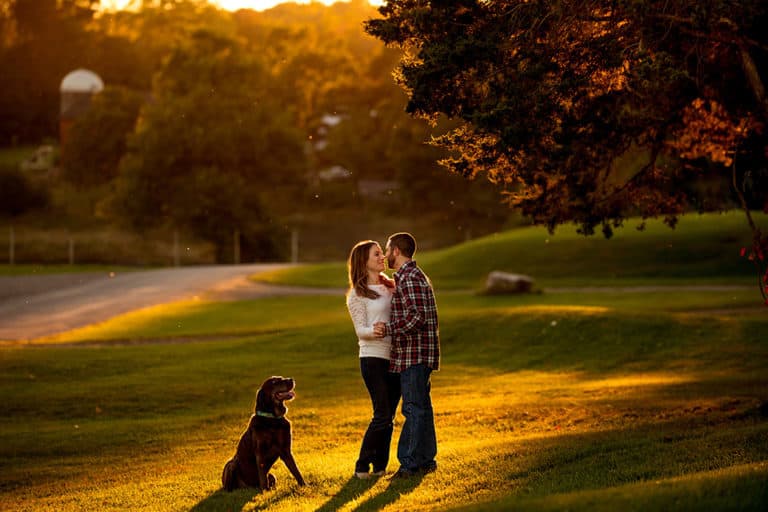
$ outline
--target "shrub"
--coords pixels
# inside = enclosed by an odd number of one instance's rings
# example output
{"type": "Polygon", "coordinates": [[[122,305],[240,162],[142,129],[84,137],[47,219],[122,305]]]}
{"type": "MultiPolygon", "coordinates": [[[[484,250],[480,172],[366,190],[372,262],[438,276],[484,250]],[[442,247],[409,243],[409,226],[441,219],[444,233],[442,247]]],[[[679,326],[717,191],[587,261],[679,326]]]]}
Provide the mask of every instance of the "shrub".
{"type": "Polygon", "coordinates": [[[48,193],[46,189],[32,185],[26,177],[18,170],[12,167],[0,167],[0,215],[12,217],[20,216],[26,212],[47,207],[50,201],[48,193]]]}

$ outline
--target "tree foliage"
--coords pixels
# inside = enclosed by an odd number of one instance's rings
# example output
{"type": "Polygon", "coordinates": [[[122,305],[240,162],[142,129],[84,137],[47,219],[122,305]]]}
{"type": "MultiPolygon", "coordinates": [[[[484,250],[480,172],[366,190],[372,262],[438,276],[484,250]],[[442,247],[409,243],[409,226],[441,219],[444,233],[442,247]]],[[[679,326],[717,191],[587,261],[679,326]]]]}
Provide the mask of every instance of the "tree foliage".
{"type": "MultiPolygon", "coordinates": [[[[607,237],[629,216],[662,217],[673,227],[677,216],[691,209],[714,209],[743,206],[749,218],[749,207],[768,208],[768,144],[765,133],[768,111],[763,80],[768,54],[768,4],[760,0],[579,0],[568,2],[549,0],[392,0],[380,8],[381,18],[367,21],[367,31],[389,44],[401,47],[407,52],[398,69],[398,79],[409,94],[407,112],[434,120],[438,114],[461,120],[461,125],[436,141],[453,152],[442,164],[461,175],[472,177],[483,174],[502,188],[510,205],[551,229],[574,220],[587,235],[600,226],[607,237]],[[698,182],[709,179],[719,183],[718,195],[705,203],[698,195],[698,182]],[[620,164],[633,154],[643,155],[645,161],[632,167],[620,164]],[[734,191],[721,185],[734,182],[734,191]]],[[[768,240],[753,223],[755,261],[762,260],[768,251],[768,240]]]]}
{"type": "Polygon", "coordinates": [[[88,4],[74,0],[3,0],[0,4],[0,27],[3,31],[0,49],[0,69],[3,69],[3,92],[0,96],[0,144],[23,143],[39,140],[41,136],[57,133],[58,125],[59,85],[65,74],[76,68],[79,60],[88,55],[88,35],[85,27],[93,12],[88,4]]]}
{"type": "Polygon", "coordinates": [[[125,153],[128,134],[133,131],[144,98],[141,94],[119,86],[110,86],[94,97],[93,102],[86,114],[75,122],[71,130],[67,144],[63,147],[61,156],[64,175],[70,182],[80,186],[94,186],[106,183],[116,178],[119,161],[125,153]]]}
{"type": "MultiPolygon", "coordinates": [[[[226,36],[207,31],[199,31],[170,55],[154,82],[152,101],[143,107],[136,129],[129,139],[129,149],[121,164],[117,198],[118,210],[138,227],[166,223],[185,228],[217,245],[221,256],[225,253],[234,229],[240,230],[246,238],[263,235],[265,217],[260,206],[260,195],[266,194],[272,186],[289,184],[299,187],[304,170],[303,137],[292,126],[287,115],[262,93],[269,76],[261,63],[252,56],[244,53],[236,41],[226,36]]],[[[253,256],[262,258],[276,256],[271,253],[253,256]]]]}
{"type": "Polygon", "coordinates": [[[33,210],[47,207],[50,202],[48,191],[40,186],[33,183],[21,172],[15,168],[3,166],[0,169],[0,216],[12,218],[33,210]]]}
{"type": "MultiPolygon", "coordinates": [[[[457,236],[442,243],[460,240],[459,227],[473,226],[475,234],[497,229],[509,216],[490,185],[479,180],[468,188],[459,177],[442,172],[437,161],[447,155],[442,148],[424,144],[433,134],[444,131],[402,112],[403,92],[391,79],[391,70],[402,54],[361,30],[362,22],[377,12],[366,0],[336,3],[284,4],[262,12],[243,9],[232,14],[202,0],[150,0],[133,2],[134,10],[93,12],[97,2],[86,0],[0,0],[0,67],[12,70],[0,91],[0,146],[56,140],[58,134],[59,86],[66,73],[82,66],[99,74],[107,88],[93,99],[93,109],[75,123],[62,153],[63,174],[50,174],[49,188],[59,187],[59,175],[78,185],[83,197],[106,197],[93,211],[103,221],[126,221],[139,229],[158,224],[182,226],[223,246],[230,244],[237,219],[250,219],[250,229],[278,225],[286,239],[290,229],[314,222],[325,211],[350,209],[363,216],[372,215],[388,201],[397,203],[401,215],[418,214],[457,227],[457,236]],[[364,180],[395,182],[395,193],[385,197],[365,196],[359,183],[364,180]],[[317,175],[338,164],[351,171],[346,179],[320,183],[317,175]],[[219,211],[215,205],[231,205],[231,213],[219,211]],[[209,223],[204,216],[206,211],[214,212],[209,223]]],[[[247,229],[241,226],[243,249],[248,246],[247,229]]]]}

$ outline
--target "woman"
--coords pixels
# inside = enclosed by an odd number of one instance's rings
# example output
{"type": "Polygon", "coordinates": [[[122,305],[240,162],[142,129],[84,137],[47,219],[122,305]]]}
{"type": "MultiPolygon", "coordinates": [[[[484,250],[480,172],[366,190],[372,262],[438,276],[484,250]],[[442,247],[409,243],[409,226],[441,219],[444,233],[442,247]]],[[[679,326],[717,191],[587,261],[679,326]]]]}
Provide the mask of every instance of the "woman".
{"type": "Polygon", "coordinates": [[[391,337],[378,338],[373,333],[373,323],[380,321],[386,322],[390,319],[391,299],[395,284],[383,274],[385,263],[384,253],[377,242],[369,240],[359,242],[352,248],[348,261],[349,289],[346,302],[358,339],[361,374],[372,401],[373,415],[363,439],[358,460],[355,466],[355,477],[362,478],[384,475],[388,461],[395,413],[400,397],[399,375],[389,372],[391,337]]]}

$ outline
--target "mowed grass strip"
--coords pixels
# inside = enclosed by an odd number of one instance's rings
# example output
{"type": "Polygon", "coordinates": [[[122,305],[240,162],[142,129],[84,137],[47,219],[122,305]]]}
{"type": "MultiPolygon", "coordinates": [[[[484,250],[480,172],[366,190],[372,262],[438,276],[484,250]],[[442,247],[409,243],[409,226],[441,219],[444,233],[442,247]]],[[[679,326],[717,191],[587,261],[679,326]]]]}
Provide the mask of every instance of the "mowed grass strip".
{"type": "MultiPolygon", "coordinates": [[[[765,343],[766,315],[697,314],[690,312],[689,294],[667,299],[664,308],[637,307],[659,299],[642,294],[622,301],[598,293],[580,302],[562,295],[521,298],[476,296],[456,293],[439,295],[444,368],[433,376],[433,397],[439,441],[439,472],[409,481],[356,481],[350,477],[371,408],[359,374],[356,341],[341,297],[303,297],[216,304],[186,303],[123,317],[63,339],[69,346],[0,347],[0,473],[0,510],[442,510],[472,506],[482,509],[615,509],[636,502],[655,509],[762,510],[766,507],[765,487],[768,482],[768,347],[765,343]],[[296,377],[298,397],[290,406],[296,460],[310,485],[299,489],[280,461],[275,466],[278,489],[264,494],[249,490],[220,492],[220,470],[231,454],[252,410],[256,387],[273,373],[296,377]],[[78,346],[77,340],[144,340],[139,344],[109,342],[78,346]]],[[[706,301],[707,308],[725,309],[730,300],[718,294],[706,301]]],[[[394,442],[390,470],[396,469],[394,442]]]]}
{"type": "MultiPolygon", "coordinates": [[[[116,343],[137,342],[187,342],[194,338],[221,338],[275,333],[300,327],[349,321],[341,290],[337,296],[302,296],[269,298],[247,301],[217,303],[198,300],[183,301],[145,308],[96,324],[35,340],[34,344],[86,344],[90,342],[112,341],[116,343]]],[[[763,316],[768,310],[757,299],[760,293],[752,287],[728,289],[691,290],[656,288],[652,286],[646,291],[628,293],[622,291],[591,293],[576,290],[562,293],[531,294],[512,296],[485,296],[462,292],[438,293],[441,313],[467,317],[477,314],[516,313],[524,316],[532,312],[550,312],[555,319],[562,312],[577,311],[586,315],[603,313],[609,310],[628,314],[665,312],[687,314],[693,324],[702,316],[763,316]]]]}
{"type": "MultiPolygon", "coordinates": [[[[561,226],[551,235],[542,227],[520,228],[484,237],[446,249],[417,253],[416,258],[439,290],[460,289],[481,289],[488,272],[495,270],[524,274],[534,277],[538,287],[567,286],[610,286],[647,285],[650,278],[656,284],[758,284],[753,264],[740,256],[740,249],[751,245],[751,235],[743,212],[735,211],[723,214],[689,214],[682,217],[674,230],[657,220],[649,220],[644,231],[637,231],[641,219],[629,219],[623,228],[616,229],[612,238],[606,239],[600,234],[588,237],[578,234],[573,226],[561,226]]],[[[273,283],[325,287],[346,287],[345,262],[336,262],[280,270],[253,277],[258,280],[273,283]]],[[[768,215],[755,212],[754,217],[760,226],[768,226],[768,215]]],[[[350,248],[357,241],[350,239],[350,248]]]]}

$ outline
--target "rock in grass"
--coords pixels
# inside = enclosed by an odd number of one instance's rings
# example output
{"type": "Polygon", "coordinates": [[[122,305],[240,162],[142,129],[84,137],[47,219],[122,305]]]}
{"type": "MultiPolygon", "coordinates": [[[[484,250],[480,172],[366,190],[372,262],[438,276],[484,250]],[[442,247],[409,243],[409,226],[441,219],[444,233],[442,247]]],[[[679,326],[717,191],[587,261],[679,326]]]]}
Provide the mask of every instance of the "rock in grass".
{"type": "Polygon", "coordinates": [[[525,275],[509,273],[500,271],[492,271],[488,275],[483,293],[492,295],[501,294],[516,294],[529,293],[533,290],[534,279],[525,275]]]}

